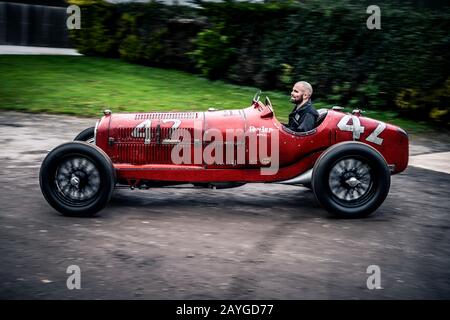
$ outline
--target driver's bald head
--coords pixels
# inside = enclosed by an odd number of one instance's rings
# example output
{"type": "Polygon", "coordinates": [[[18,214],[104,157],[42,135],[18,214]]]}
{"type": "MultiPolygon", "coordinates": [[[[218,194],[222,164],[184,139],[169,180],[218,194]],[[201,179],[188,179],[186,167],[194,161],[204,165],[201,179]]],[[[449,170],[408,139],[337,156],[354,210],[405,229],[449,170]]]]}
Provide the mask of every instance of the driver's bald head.
{"type": "Polygon", "coordinates": [[[312,96],[313,92],[313,90],[311,84],[305,81],[300,81],[295,83],[294,87],[299,86],[301,86],[306,93],[310,96],[312,96]]]}

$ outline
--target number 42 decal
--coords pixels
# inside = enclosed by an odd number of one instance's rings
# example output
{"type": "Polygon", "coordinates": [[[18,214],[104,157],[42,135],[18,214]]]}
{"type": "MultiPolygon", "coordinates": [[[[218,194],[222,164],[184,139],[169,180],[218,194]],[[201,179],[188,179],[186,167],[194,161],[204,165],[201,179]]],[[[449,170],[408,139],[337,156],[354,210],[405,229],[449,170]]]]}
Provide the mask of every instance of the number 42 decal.
{"type": "MultiPolygon", "coordinates": [[[[359,117],[351,115],[345,115],[339,122],[337,126],[340,130],[345,131],[349,131],[353,133],[353,139],[355,140],[360,139],[361,133],[364,133],[365,127],[361,125],[359,117]],[[352,119],[352,124],[347,124],[351,121],[352,119]]],[[[378,136],[384,131],[385,127],[386,129],[386,124],[382,122],[378,122],[378,126],[375,129],[365,140],[376,144],[381,145],[384,140],[378,136]]]]}
{"type": "MultiPolygon", "coordinates": [[[[151,131],[152,121],[150,120],[145,120],[136,126],[131,133],[131,136],[135,138],[144,138],[144,144],[150,144],[151,140],[151,131]]],[[[165,119],[160,121],[163,123],[173,122],[171,129],[173,130],[177,129],[180,125],[181,124],[181,120],[177,119],[165,119]]],[[[171,139],[165,139],[168,141],[171,139]]]]}

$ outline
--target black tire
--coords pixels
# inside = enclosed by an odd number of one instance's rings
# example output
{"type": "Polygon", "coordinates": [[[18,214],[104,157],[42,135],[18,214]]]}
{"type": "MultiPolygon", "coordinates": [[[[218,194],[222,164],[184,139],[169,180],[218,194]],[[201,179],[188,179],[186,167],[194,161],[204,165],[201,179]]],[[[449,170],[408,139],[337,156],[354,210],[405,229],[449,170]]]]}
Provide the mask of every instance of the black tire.
{"type": "Polygon", "coordinates": [[[114,188],[116,179],[115,170],[111,161],[107,154],[99,148],[89,143],[76,141],[63,144],[55,148],[47,155],[42,164],[40,171],[39,178],[41,190],[48,203],[55,209],[64,215],[71,216],[92,216],[105,207],[111,198],[114,188]]]}
{"type": "Polygon", "coordinates": [[[83,141],[94,144],[93,143],[96,141],[94,140],[95,134],[95,127],[89,127],[78,134],[74,139],[74,141],[83,141]]]}
{"type": "Polygon", "coordinates": [[[364,143],[350,141],[337,144],[326,150],[317,160],[313,169],[312,182],[312,187],[316,197],[321,206],[331,213],[339,217],[348,218],[361,218],[369,215],[379,207],[385,199],[389,191],[390,185],[390,171],[384,157],[377,151],[364,143]]]}

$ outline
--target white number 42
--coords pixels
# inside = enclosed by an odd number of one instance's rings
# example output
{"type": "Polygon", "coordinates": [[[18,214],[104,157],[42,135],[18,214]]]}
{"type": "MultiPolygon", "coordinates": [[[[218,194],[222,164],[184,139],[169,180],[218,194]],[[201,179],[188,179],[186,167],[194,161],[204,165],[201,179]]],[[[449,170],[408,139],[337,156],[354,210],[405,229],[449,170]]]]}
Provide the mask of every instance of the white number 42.
{"type": "MultiPolygon", "coordinates": [[[[144,138],[144,144],[150,144],[151,140],[151,131],[152,121],[150,120],[145,120],[136,126],[131,133],[131,136],[135,138],[144,138]]],[[[181,120],[177,119],[165,119],[160,122],[164,123],[173,122],[171,129],[173,130],[177,129],[180,125],[181,124],[181,120]]]]}
{"type": "MultiPolygon", "coordinates": [[[[364,133],[365,127],[361,125],[359,118],[357,116],[349,115],[345,115],[339,122],[337,126],[340,130],[345,131],[349,131],[353,133],[353,139],[356,140],[360,139],[361,133],[364,133]],[[352,119],[352,124],[347,124],[351,121],[352,119]]],[[[378,126],[375,129],[365,140],[376,144],[381,145],[384,140],[378,136],[384,131],[385,127],[386,129],[386,124],[382,122],[378,122],[378,126]]]]}

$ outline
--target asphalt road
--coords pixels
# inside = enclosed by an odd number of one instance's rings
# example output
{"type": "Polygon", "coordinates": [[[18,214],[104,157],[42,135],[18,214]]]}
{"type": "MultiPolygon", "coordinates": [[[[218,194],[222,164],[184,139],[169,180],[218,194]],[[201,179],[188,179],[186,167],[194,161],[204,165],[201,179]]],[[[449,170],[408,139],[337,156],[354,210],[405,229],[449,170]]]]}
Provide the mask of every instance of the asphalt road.
{"type": "MultiPolygon", "coordinates": [[[[40,164],[48,150],[65,141],[71,140],[79,131],[95,123],[94,119],[0,112],[0,299],[405,299],[450,299],[450,202],[449,197],[450,175],[411,166],[403,173],[392,177],[391,191],[383,205],[369,218],[357,220],[332,219],[317,203],[312,192],[302,187],[262,184],[250,184],[234,189],[223,190],[170,188],[144,191],[117,190],[110,204],[96,218],[70,218],[61,216],[47,204],[39,189],[38,176],[40,164]],[[81,289],[68,290],[66,268],[75,264],[81,269],[81,289]],[[369,265],[378,265],[381,272],[381,289],[368,290],[366,283],[370,275],[366,272],[369,265]]],[[[427,138],[411,136],[411,154],[450,150],[448,136],[427,138]]]]}

